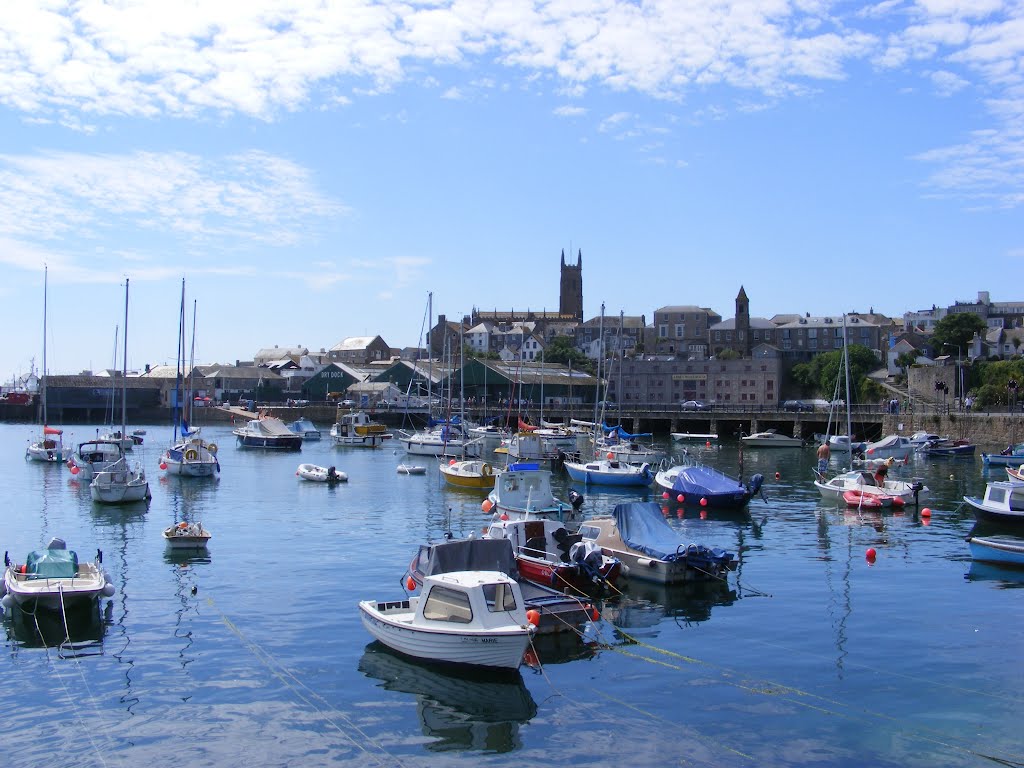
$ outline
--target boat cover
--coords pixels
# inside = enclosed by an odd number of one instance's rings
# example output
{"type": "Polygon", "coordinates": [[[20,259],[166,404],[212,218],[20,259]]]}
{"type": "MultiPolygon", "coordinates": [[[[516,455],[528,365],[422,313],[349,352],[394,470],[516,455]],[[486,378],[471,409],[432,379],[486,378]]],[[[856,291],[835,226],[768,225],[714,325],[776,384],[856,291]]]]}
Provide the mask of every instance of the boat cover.
{"type": "Polygon", "coordinates": [[[25,567],[28,578],[72,578],[77,575],[78,565],[78,558],[75,551],[64,549],[47,549],[30,552],[27,557],[25,567]]]}
{"type": "Polygon", "coordinates": [[[705,546],[687,542],[681,538],[680,533],[668,524],[662,514],[659,504],[652,502],[632,502],[615,505],[614,517],[622,539],[627,545],[656,559],[668,561],[684,559],[697,565],[712,562],[732,568],[733,554],[717,548],[712,549],[705,546]]]}
{"type": "Polygon", "coordinates": [[[746,492],[747,488],[739,481],[724,474],[703,466],[691,466],[680,469],[672,486],[672,490],[688,495],[711,495],[732,494],[738,491],[746,492]]]}
{"type": "Polygon", "coordinates": [[[604,432],[609,436],[613,434],[620,439],[627,441],[642,437],[652,437],[652,433],[631,433],[624,431],[620,425],[612,426],[605,424],[603,426],[604,432]]]}
{"type": "Polygon", "coordinates": [[[469,539],[422,545],[417,557],[416,568],[424,577],[431,575],[459,571],[499,571],[517,580],[519,575],[511,540],[505,539],[469,539]]]}

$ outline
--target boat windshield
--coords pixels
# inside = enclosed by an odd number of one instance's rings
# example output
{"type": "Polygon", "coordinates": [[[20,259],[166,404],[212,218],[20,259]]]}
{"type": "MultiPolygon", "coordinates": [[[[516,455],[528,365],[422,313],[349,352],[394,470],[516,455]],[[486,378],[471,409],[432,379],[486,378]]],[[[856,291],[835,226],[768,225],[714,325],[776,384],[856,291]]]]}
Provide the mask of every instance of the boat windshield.
{"type": "Polygon", "coordinates": [[[430,591],[424,604],[423,617],[430,620],[468,624],[473,621],[473,616],[468,595],[464,592],[442,586],[434,586],[430,591]]]}
{"type": "Polygon", "coordinates": [[[484,584],[482,588],[490,612],[506,612],[515,610],[516,606],[516,601],[510,584],[506,582],[484,584]]]}

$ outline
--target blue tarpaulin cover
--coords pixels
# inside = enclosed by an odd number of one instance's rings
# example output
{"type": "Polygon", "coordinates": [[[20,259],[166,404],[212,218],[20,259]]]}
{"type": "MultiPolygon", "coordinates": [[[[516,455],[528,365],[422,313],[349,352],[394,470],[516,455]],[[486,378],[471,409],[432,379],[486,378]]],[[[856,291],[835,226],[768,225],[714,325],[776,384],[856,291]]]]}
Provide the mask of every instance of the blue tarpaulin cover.
{"type": "Polygon", "coordinates": [[[703,466],[693,466],[680,469],[673,485],[673,490],[681,493],[705,496],[723,494],[731,494],[747,490],[739,481],[724,474],[703,466]]]}
{"type": "Polygon", "coordinates": [[[685,560],[696,567],[705,568],[715,565],[727,568],[734,568],[732,553],[688,542],[680,536],[679,532],[671,527],[663,517],[660,506],[653,502],[632,502],[615,505],[614,515],[621,537],[628,546],[659,560],[685,560]]]}

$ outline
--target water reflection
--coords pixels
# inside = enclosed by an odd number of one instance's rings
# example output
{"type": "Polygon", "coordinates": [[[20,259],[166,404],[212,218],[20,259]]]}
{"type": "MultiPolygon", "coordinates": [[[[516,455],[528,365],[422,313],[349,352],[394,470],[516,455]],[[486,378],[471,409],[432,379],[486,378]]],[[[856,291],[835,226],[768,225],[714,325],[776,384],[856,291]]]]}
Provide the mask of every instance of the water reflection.
{"type": "Polygon", "coordinates": [[[537,714],[537,707],[518,670],[492,673],[479,670],[464,671],[453,668],[442,669],[396,655],[376,641],[368,645],[359,663],[359,671],[368,677],[380,680],[382,689],[415,695],[423,734],[435,740],[426,746],[432,751],[454,751],[471,750],[502,753],[522,748],[519,726],[528,722],[537,714]]]}
{"type": "Polygon", "coordinates": [[[713,607],[732,605],[738,598],[737,592],[725,581],[713,580],[712,581],[665,585],[634,580],[621,596],[605,602],[602,611],[604,619],[623,629],[632,629],[656,627],[665,617],[684,624],[699,623],[710,620],[713,607]]]}
{"type": "Polygon", "coordinates": [[[77,657],[102,653],[102,640],[112,615],[112,601],[97,601],[68,610],[66,614],[50,610],[23,611],[18,605],[5,612],[4,621],[8,641],[13,643],[15,648],[56,648],[61,658],[77,657]]]}

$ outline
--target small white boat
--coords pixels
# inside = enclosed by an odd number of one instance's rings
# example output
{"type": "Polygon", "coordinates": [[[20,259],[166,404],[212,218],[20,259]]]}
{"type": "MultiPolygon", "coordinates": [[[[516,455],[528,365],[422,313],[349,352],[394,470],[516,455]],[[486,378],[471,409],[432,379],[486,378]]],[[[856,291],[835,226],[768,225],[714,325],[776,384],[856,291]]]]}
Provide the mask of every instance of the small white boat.
{"type": "Polygon", "coordinates": [[[498,477],[492,490],[482,505],[483,511],[498,516],[506,515],[508,519],[533,519],[551,517],[561,520],[576,517],[584,498],[580,495],[570,497],[578,502],[565,502],[554,496],[551,483],[552,471],[540,468],[537,463],[516,463],[508,466],[498,477]]]}
{"type": "Polygon", "coordinates": [[[801,438],[786,436],[779,433],[774,428],[740,437],[742,443],[749,447],[781,447],[785,448],[790,447],[801,447],[805,444],[801,438]]]}
{"type": "Polygon", "coordinates": [[[874,442],[868,443],[864,450],[865,457],[873,459],[884,458],[905,459],[913,453],[916,447],[907,436],[892,434],[874,442]]]}
{"type": "Polygon", "coordinates": [[[613,458],[608,458],[582,462],[564,461],[564,467],[574,482],[580,483],[604,485],[642,487],[650,485],[654,476],[649,463],[633,464],[613,458]]]}
{"type": "Polygon", "coordinates": [[[302,437],[304,441],[309,441],[320,440],[322,436],[321,430],[316,427],[311,420],[304,418],[300,418],[286,425],[288,429],[302,437]]]}
{"type": "Polygon", "coordinates": [[[376,447],[392,437],[385,425],[372,421],[364,411],[339,411],[336,422],[332,427],[330,433],[337,445],[352,446],[376,447]]]}
{"type": "Polygon", "coordinates": [[[200,522],[188,523],[184,521],[163,530],[162,535],[169,549],[204,549],[212,535],[200,522]]]}
{"type": "Polygon", "coordinates": [[[309,463],[303,463],[297,466],[296,475],[305,480],[315,482],[332,483],[347,482],[348,478],[347,474],[336,470],[335,466],[325,467],[309,463]]]}
{"type": "Polygon", "coordinates": [[[507,575],[496,571],[457,571],[425,577],[420,595],[392,602],[360,601],[359,607],[363,625],[374,638],[395,651],[420,659],[457,664],[514,669],[518,668],[536,628],[527,615],[519,584],[507,575]]]}
{"type": "Polygon", "coordinates": [[[702,442],[708,442],[718,440],[719,436],[717,433],[701,433],[679,432],[670,432],[671,440],[685,442],[689,441],[702,442]]]}
{"type": "Polygon", "coordinates": [[[93,501],[108,504],[125,504],[151,499],[150,487],[143,468],[138,464],[129,467],[127,459],[123,457],[112,465],[95,473],[89,487],[93,501]]]}
{"type": "Polygon", "coordinates": [[[415,475],[424,475],[427,467],[418,465],[399,464],[396,469],[398,474],[415,475]]]}
{"type": "Polygon", "coordinates": [[[930,493],[929,488],[919,480],[904,481],[885,478],[880,485],[874,474],[865,470],[854,469],[839,474],[826,481],[823,477],[816,477],[814,484],[824,499],[838,500],[843,499],[846,492],[853,492],[865,495],[899,498],[903,504],[917,504],[928,497],[930,493]]]}
{"type": "Polygon", "coordinates": [[[102,568],[102,552],[98,550],[95,560],[91,562],[80,562],[76,552],[67,548],[63,539],[55,538],[48,543],[46,549],[30,552],[24,564],[14,564],[5,553],[6,568],[2,588],[3,593],[2,604],[6,609],[16,606],[26,606],[32,609],[65,610],[85,606],[102,596],[113,596],[114,588],[109,576],[102,568]]]}
{"type": "Polygon", "coordinates": [[[1006,524],[1013,524],[1018,525],[1024,522],[1024,483],[1013,481],[992,481],[987,484],[983,498],[964,496],[963,500],[972,507],[977,520],[1006,524]]]}

